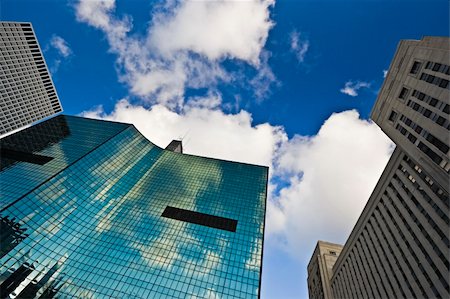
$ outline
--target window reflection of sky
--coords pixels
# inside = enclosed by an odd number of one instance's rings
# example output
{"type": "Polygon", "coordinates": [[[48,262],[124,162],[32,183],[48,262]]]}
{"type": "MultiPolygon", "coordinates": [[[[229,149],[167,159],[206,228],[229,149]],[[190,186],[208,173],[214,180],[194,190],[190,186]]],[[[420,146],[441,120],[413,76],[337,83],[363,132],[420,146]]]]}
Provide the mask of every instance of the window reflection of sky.
{"type": "Polygon", "coordinates": [[[262,242],[267,176],[267,168],[180,154],[162,150],[149,142],[131,126],[67,117],[71,134],[43,150],[56,158],[45,165],[45,172],[36,165],[17,163],[1,173],[1,181],[19,177],[26,178],[28,173],[38,173],[37,180],[53,178],[2,212],[1,216],[15,217],[27,230],[28,236],[0,260],[2,274],[27,262],[36,267],[22,283],[21,289],[32,279],[40,280],[57,263],[58,269],[47,282],[60,296],[103,297],[172,297],[250,298],[257,297],[260,277],[262,242]],[[237,229],[234,233],[160,217],[167,205],[238,220],[237,229]],[[93,149],[94,150],[69,167],[66,167],[93,149]],[[20,172],[14,172],[17,167],[23,168],[20,172]]]}

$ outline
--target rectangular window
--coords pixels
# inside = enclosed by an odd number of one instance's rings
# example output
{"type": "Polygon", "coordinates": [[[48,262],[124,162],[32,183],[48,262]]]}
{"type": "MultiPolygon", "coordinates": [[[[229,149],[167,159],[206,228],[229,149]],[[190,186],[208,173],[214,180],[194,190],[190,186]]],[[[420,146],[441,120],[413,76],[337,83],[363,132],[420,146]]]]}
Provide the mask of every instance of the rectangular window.
{"type": "Polygon", "coordinates": [[[439,70],[441,66],[441,64],[439,63],[435,63],[433,66],[432,70],[435,71],[439,71],[439,70]]]}
{"type": "Polygon", "coordinates": [[[408,141],[409,139],[411,143],[415,143],[417,139],[417,137],[416,137],[410,133],[409,135],[408,133],[407,139],[408,137],[408,141]]]}
{"type": "Polygon", "coordinates": [[[389,117],[389,121],[395,122],[396,118],[397,120],[397,114],[398,116],[397,112],[393,111],[391,111],[391,113],[389,117]]]}
{"type": "Polygon", "coordinates": [[[52,160],[53,160],[53,157],[44,156],[26,152],[18,151],[10,149],[2,148],[1,151],[1,157],[13,160],[18,161],[26,162],[41,165],[43,165],[47,163],[52,160]]]}
{"type": "Polygon", "coordinates": [[[442,160],[442,158],[427,146],[423,143],[421,141],[418,145],[418,148],[428,156],[437,164],[439,165],[442,160]]]}
{"type": "Polygon", "coordinates": [[[400,100],[401,99],[405,99],[407,95],[409,90],[407,88],[403,87],[399,95],[400,100]]]}
{"type": "Polygon", "coordinates": [[[420,68],[422,63],[417,61],[416,60],[413,64],[413,65],[410,71],[411,74],[417,74],[420,68]]]}
{"type": "Polygon", "coordinates": [[[237,224],[237,220],[207,214],[178,208],[167,206],[161,216],[163,217],[196,224],[228,231],[232,232],[236,231],[237,224]]]}
{"type": "Polygon", "coordinates": [[[439,87],[446,88],[449,86],[449,81],[445,79],[441,79],[439,85],[439,87]]]}

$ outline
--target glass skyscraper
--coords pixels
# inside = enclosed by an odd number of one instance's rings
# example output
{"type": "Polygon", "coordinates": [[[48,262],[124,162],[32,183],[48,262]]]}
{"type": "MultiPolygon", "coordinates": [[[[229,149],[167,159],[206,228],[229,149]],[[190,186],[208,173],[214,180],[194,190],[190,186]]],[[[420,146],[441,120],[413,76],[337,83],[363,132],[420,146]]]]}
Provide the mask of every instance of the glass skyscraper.
{"type": "Polygon", "coordinates": [[[0,298],[176,298],[258,298],[260,290],[261,266],[268,173],[268,167],[258,166],[188,155],[161,149],[142,136],[132,125],[61,115],[1,139],[0,201],[1,207],[0,254],[0,298]]]}

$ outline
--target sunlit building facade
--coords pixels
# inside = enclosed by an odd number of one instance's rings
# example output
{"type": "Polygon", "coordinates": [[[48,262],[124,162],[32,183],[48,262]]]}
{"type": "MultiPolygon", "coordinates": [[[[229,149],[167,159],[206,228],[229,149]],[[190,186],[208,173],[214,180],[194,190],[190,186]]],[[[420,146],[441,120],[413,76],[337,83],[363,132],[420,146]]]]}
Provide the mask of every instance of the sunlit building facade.
{"type": "Polygon", "coordinates": [[[37,40],[31,23],[25,22],[0,22],[0,136],[4,135],[61,112],[62,108],[57,94],[37,40]]]}
{"type": "Polygon", "coordinates": [[[188,155],[159,148],[142,136],[132,125],[60,115],[2,139],[2,147],[0,180],[1,204],[1,234],[0,287],[1,297],[46,298],[56,297],[81,298],[258,298],[260,290],[264,226],[268,172],[266,167],[188,155]]]}
{"type": "Polygon", "coordinates": [[[332,269],[342,249],[343,245],[322,241],[318,241],[312,256],[308,264],[307,270],[308,274],[307,280],[308,286],[309,299],[329,299],[333,298],[330,282],[332,275],[332,269]]]}
{"type": "Polygon", "coordinates": [[[420,40],[405,40],[401,41],[372,111],[371,117],[392,140],[396,147],[383,173],[333,267],[330,281],[333,298],[450,298],[450,240],[449,198],[450,166],[450,126],[449,122],[450,92],[450,39],[446,37],[425,37],[420,40]]]}

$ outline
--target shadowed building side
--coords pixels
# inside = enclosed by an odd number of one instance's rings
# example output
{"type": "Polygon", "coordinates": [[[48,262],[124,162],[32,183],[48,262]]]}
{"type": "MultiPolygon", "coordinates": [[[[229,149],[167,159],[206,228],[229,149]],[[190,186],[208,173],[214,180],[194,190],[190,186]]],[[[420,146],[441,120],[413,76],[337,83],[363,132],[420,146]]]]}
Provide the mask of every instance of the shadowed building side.
{"type": "Polygon", "coordinates": [[[401,41],[372,112],[372,118],[394,142],[397,146],[390,160],[333,269],[332,286],[334,298],[449,298],[449,261],[450,255],[449,230],[449,149],[450,59],[449,38],[437,37],[424,37],[421,41],[409,40],[401,41]]]}
{"type": "Polygon", "coordinates": [[[372,118],[391,139],[396,144],[396,148],[334,266],[331,280],[332,298],[449,298],[450,257],[449,224],[449,176],[450,166],[449,161],[450,63],[450,39],[446,37],[425,37],[421,40],[404,40],[400,43],[372,112],[372,118]]]}

